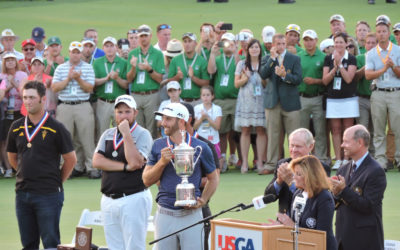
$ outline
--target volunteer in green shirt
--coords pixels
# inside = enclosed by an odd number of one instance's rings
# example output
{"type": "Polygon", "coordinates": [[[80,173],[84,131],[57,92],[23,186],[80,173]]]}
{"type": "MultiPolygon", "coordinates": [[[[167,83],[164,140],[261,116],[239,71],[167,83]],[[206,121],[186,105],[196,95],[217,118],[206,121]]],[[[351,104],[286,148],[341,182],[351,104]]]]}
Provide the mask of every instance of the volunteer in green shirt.
{"type": "Polygon", "coordinates": [[[262,31],[262,36],[263,42],[261,45],[262,53],[262,57],[269,55],[270,55],[270,50],[272,47],[272,39],[276,32],[275,28],[271,26],[265,26],[262,31]]]}
{"type": "Polygon", "coordinates": [[[220,135],[221,156],[224,160],[221,170],[223,173],[227,168],[226,161],[225,156],[226,158],[227,143],[228,135],[230,138],[230,151],[231,155],[234,155],[236,150],[236,146],[233,142],[234,122],[236,106],[236,101],[239,90],[234,85],[234,79],[237,62],[240,60],[237,51],[237,46],[235,43],[235,36],[231,33],[225,33],[221,38],[222,43],[223,42],[227,44],[223,48],[223,53],[218,56],[220,49],[217,42],[214,44],[211,50],[210,59],[208,65],[208,74],[215,74],[214,79],[215,104],[221,107],[223,116],[222,115],[221,127],[219,131],[220,135]]]}
{"type": "Polygon", "coordinates": [[[94,93],[97,98],[95,113],[97,126],[96,127],[97,131],[96,136],[98,140],[106,129],[110,128],[110,122],[114,122],[114,103],[116,98],[121,95],[125,94],[128,86],[128,83],[126,79],[126,75],[127,61],[117,55],[117,40],[112,37],[106,37],[103,41],[103,49],[106,55],[97,59],[93,63],[93,67],[95,74],[95,88],[94,93]]]}
{"type": "Polygon", "coordinates": [[[195,48],[197,44],[196,39],[197,41],[196,35],[192,33],[186,33],[182,36],[184,51],[184,53],[173,58],[170,64],[168,76],[169,80],[179,81],[182,91],[180,97],[186,102],[190,103],[199,100],[200,96],[200,87],[209,85],[209,75],[207,71],[207,63],[205,59],[195,52],[195,48]]]}
{"type": "Polygon", "coordinates": [[[54,36],[49,38],[47,42],[48,48],[48,53],[47,57],[44,61],[45,69],[45,73],[51,76],[54,76],[55,68],[56,70],[57,66],[65,62],[66,61],[68,61],[68,57],[64,57],[60,54],[62,49],[61,41],[59,37],[54,36]]]}
{"type": "Polygon", "coordinates": [[[147,25],[142,25],[138,28],[139,46],[130,52],[128,58],[129,63],[127,67],[127,79],[130,84],[129,87],[130,92],[133,96],[137,104],[137,109],[139,113],[136,119],[139,125],[149,130],[155,139],[157,136],[157,130],[153,112],[157,110],[160,103],[159,90],[162,77],[165,72],[164,57],[161,51],[156,49],[150,44],[152,36],[152,29],[147,25]]]}
{"type": "MultiPolygon", "coordinates": [[[[372,135],[373,132],[373,127],[371,114],[371,110],[370,97],[372,92],[371,87],[372,80],[365,80],[365,70],[366,54],[361,54],[356,57],[357,63],[357,70],[355,78],[358,82],[357,87],[357,94],[359,97],[359,107],[360,117],[358,118],[358,122],[368,128],[372,135]]],[[[376,47],[378,41],[377,40],[375,33],[368,33],[366,37],[365,47],[367,52],[372,49],[376,47]]],[[[373,144],[371,143],[370,150],[372,145],[373,148],[373,144]]]]}
{"type": "Polygon", "coordinates": [[[300,127],[309,129],[310,119],[312,117],[315,134],[315,154],[321,161],[326,162],[328,161],[327,154],[326,122],[325,113],[323,109],[323,93],[325,88],[322,82],[323,70],[323,66],[326,55],[317,48],[318,39],[317,34],[314,30],[305,30],[302,37],[305,50],[298,53],[301,61],[302,73],[303,80],[298,87],[301,105],[300,116],[300,127]]]}
{"type": "Polygon", "coordinates": [[[360,54],[365,54],[367,51],[365,47],[366,39],[367,34],[371,31],[369,24],[365,21],[358,21],[356,25],[356,37],[360,54]]]}
{"type": "Polygon", "coordinates": [[[215,27],[213,24],[209,23],[203,23],[200,27],[200,40],[196,48],[196,52],[200,55],[208,62],[209,58],[210,58],[211,48],[216,41],[217,39],[217,35],[215,31],[215,27]]]}
{"type": "MultiPolygon", "coordinates": [[[[298,53],[305,50],[299,46],[299,44],[301,32],[300,26],[299,26],[295,24],[289,24],[286,28],[285,38],[286,42],[286,46],[288,50],[290,47],[294,47],[297,53],[298,53]]],[[[295,51],[290,51],[293,52],[295,51]]]]}

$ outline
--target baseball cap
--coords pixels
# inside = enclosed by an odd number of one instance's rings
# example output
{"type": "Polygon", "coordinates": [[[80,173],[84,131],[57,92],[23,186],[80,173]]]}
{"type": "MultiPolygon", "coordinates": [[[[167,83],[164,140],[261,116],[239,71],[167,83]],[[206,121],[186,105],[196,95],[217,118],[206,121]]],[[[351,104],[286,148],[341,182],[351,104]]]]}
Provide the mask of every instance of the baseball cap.
{"type": "Polygon", "coordinates": [[[166,107],[165,106],[161,112],[157,111],[154,113],[157,115],[163,116],[163,115],[171,117],[176,117],[174,118],[182,119],[186,122],[188,121],[189,117],[189,113],[186,107],[183,105],[179,103],[170,103],[166,107]]]}
{"type": "Polygon", "coordinates": [[[151,28],[147,25],[143,24],[144,25],[139,26],[138,30],[138,34],[139,36],[144,35],[150,35],[152,32],[151,28]]]}
{"type": "Polygon", "coordinates": [[[117,40],[113,37],[110,36],[106,37],[103,41],[103,45],[104,45],[108,42],[110,42],[114,44],[116,47],[117,43],[117,40]]]}
{"type": "Polygon", "coordinates": [[[118,96],[115,102],[114,108],[116,108],[118,104],[123,103],[127,105],[129,107],[133,109],[137,109],[137,106],[135,101],[133,97],[125,94],[126,95],[122,95],[118,96]]]}
{"type": "Polygon", "coordinates": [[[342,15],[338,14],[335,14],[331,16],[330,19],[330,23],[333,21],[339,21],[345,23],[345,20],[342,15]]]}
{"type": "Polygon", "coordinates": [[[36,46],[36,42],[32,39],[27,39],[23,41],[22,41],[21,45],[23,46],[21,47],[24,47],[29,44],[35,46],[36,46]]]}
{"type": "Polygon", "coordinates": [[[292,31],[293,31],[299,34],[300,36],[301,32],[300,34],[301,31],[300,26],[296,24],[289,24],[286,28],[286,33],[292,31]]]}
{"type": "Polygon", "coordinates": [[[164,54],[165,56],[174,57],[182,53],[183,49],[182,43],[178,40],[176,39],[172,39],[168,42],[166,51],[164,51],[164,54]]]}
{"type": "Polygon", "coordinates": [[[117,42],[118,47],[121,49],[122,47],[122,45],[128,45],[129,47],[129,40],[125,38],[120,38],[117,42]]]}
{"type": "Polygon", "coordinates": [[[35,40],[35,42],[39,43],[43,40],[45,36],[45,32],[43,28],[39,27],[34,27],[36,28],[33,28],[31,37],[32,37],[33,40],[35,40]]]}
{"type": "Polygon", "coordinates": [[[19,37],[15,35],[13,31],[10,29],[4,29],[1,34],[1,35],[0,39],[4,37],[14,37],[17,41],[19,38],[19,37]]]}
{"type": "Polygon", "coordinates": [[[8,52],[4,54],[2,58],[5,59],[9,58],[13,58],[17,59],[16,55],[12,52],[8,52]]]}
{"type": "Polygon", "coordinates": [[[47,42],[48,46],[50,46],[54,44],[56,44],[61,45],[61,41],[59,37],[55,36],[53,36],[49,38],[47,42]]]}
{"type": "Polygon", "coordinates": [[[386,15],[379,15],[376,19],[377,22],[378,20],[379,19],[383,19],[387,20],[388,23],[392,23],[391,22],[390,18],[386,15]]]}
{"type": "Polygon", "coordinates": [[[192,41],[197,41],[197,38],[195,34],[190,32],[187,32],[183,34],[182,39],[184,39],[186,37],[190,38],[192,41]]]}
{"type": "Polygon", "coordinates": [[[74,49],[78,49],[81,53],[83,49],[83,47],[82,43],[78,42],[79,41],[74,41],[72,42],[71,42],[69,47],[69,51],[73,51],[74,49]]]}
{"type": "Polygon", "coordinates": [[[235,39],[235,35],[231,33],[224,33],[221,38],[221,42],[223,40],[234,41],[235,39]]]}
{"type": "Polygon", "coordinates": [[[334,46],[334,42],[333,39],[329,38],[324,40],[320,43],[320,50],[323,51],[328,47],[330,46],[334,46]]]}
{"type": "Polygon", "coordinates": [[[91,43],[89,44],[92,44],[93,46],[97,46],[96,45],[93,38],[90,38],[84,37],[81,43],[83,47],[85,44],[91,43]]]}
{"type": "Polygon", "coordinates": [[[390,24],[390,20],[388,16],[385,15],[381,15],[377,17],[376,20],[376,25],[383,24],[387,25],[388,27],[390,24]]]}
{"type": "Polygon", "coordinates": [[[305,31],[304,32],[302,38],[304,39],[306,37],[310,37],[308,38],[314,39],[318,38],[317,35],[317,33],[313,30],[309,29],[305,31]]]}
{"type": "Polygon", "coordinates": [[[400,22],[398,23],[396,23],[393,27],[393,32],[398,31],[400,31],[400,22]]]}
{"type": "Polygon", "coordinates": [[[34,61],[37,61],[35,60],[40,61],[44,66],[44,62],[42,57],[34,57],[31,61],[31,65],[33,65],[34,61]]]}
{"type": "Polygon", "coordinates": [[[275,28],[271,26],[265,26],[262,31],[262,38],[264,43],[272,43],[272,39],[276,32],[275,28]]]}
{"type": "Polygon", "coordinates": [[[167,91],[170,89],[174,89],[179,90],[180,88],[181,90],[180,85],[177,81],[170,81],[167,85],[167,91]]]}

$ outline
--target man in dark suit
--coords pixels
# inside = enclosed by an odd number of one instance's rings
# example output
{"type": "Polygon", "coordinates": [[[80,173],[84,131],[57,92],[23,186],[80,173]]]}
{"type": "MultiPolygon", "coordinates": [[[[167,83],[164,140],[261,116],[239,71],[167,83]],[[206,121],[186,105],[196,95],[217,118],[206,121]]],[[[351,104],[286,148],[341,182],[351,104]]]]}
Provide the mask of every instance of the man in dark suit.
{"type": "Polygon", "coordinates": [[[349,163],[341,166],[337,171],[337,175],[331,178],[333,189],[332,191],[335,196],[337,213],[336,216],[336,237],[339,250],[384,250],[384,240],[382,218],[382,203],[384,192],[386,188],[386,176],[384,171],[368,152],[370,136],[366,128],[361,125],[355,125],[345,130],[343,138],[342,147],[346,156],[352,159],[349,163]]]}
{"type": "Polygon", "coordinates": [[[272,173],[276,165],[279,158],[280,136],[283,124],[285,132],[290,133],[299,127],[299,120],[300,122],[299,111],[301,108],[297,86],[302,82],[302,71],[299,57],[288,52],[286,49],[285,35],[281,34],[274,34],[270,56],[266,56],[262,59],[261,66],[259,71],[260,75],[263,79],[268,79],[268,83],[264,92],[264,107],[266,111],[267,129],[268,138],[267,161],[262,172],[272,173]]]}
{"type": "MultiPolygon", "coordinates": [[[[264,191],[264,195],[272,194],[276,195],[276,198],[279,199],[279,213],[285,213],[290,210],[289,208],[291,203],[293,194],[296,190],[293,180],[293,172],[288,167],[291,160],[295,159],[311,154],[315,142],[312,134],[308,129],[300,128],[293,131],[289,136],[289,148],[290,158],[282,159],[278,161],[274,175],[275,175],[264,191]]],[[[328,176],[330,176],[330,166],[325,164],[321,162],[328,176]]]]}

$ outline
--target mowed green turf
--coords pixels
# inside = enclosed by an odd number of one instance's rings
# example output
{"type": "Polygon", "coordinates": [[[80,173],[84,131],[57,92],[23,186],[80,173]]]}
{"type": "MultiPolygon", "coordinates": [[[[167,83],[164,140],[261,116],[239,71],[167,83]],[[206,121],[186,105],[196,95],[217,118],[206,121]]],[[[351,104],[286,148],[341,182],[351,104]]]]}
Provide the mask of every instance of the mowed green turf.
{"type": "MultiPolygon", "coordinates": [[[[193,0],[171,0],[165,1],[149,0],[145,1],[129,0],[99,1],[87,0],[21,1],[0,1],[0,30],[10,28],[23,39],[29,38],[33,27],[40,26],[44,28],[48,37],[56,35],[62,39],[64,46],[63,52],[66,56],[68,44],[72,41],[82,39],[84,29],[95,27],[99,32],[99,47],[103,38],[109,35],[119,38],[125,37],[127,30],[145,23],[155,29],[157,24],[166,23],[173,25],[172,37],[179,39],[184,32],[198,32],[201,23],[223,21],[233,23],[234,33],[245,27],[252,29],[256,38],[261,38],[261,28],[266,25],[274,26],[281,33],[289,23],[295,23],[301,26],[302,30],[315,28],[321,40],[329,35],[329,17],[333,14],[340,13],[345,17],[348,33],[353,34],[357,20],[366,20],[372,25],[377,15],[386,14],[390,17],[393,23],[400,22],[400,4],[391,5],[385,4],[383,0],[376,0],[377,4],[373,6],[367,5],[366,0],[299,0],[293,5],[279,5],[276,0],[231,0],[228,4],[198,3],[193,0]]],[[[100,181],[78,178],[65,182],[65,200],[61,220],[61,234],[63,243],[69,243],[72,239],[75,228],[83,209],[100,210],[100,181]]],[[[211,202],[211,208],[214,213],[241,203],[251,203],[251,198],[262,194],[266,185],[272,177],[253,174],[241,175],[238,170],[231,169],[228,173],[221,176],[221,182],[211,202]]],[[[0,249],[21,249],[15,212],[14,197],[15,179],[0,179],[0,249]]],[[[400,189],[399,172],[393,170],[387,174],[388,185],[385,195],[383,212],[385,233],[385,238],[400,240],[398,229],[400,223],[398,191],[400,189]]],[[[260,222],[274,217],[277,210],[277,204],[271,204],[267,208],[256,211],[252,209],[237,213],[226,213],[221,218],[227,217],[260,222]]],[[[94,227],[93,242],[99,245],[105,245],[102,227],[94,227]]],[[[154,199],[157,191],[154,185],[151,189],[154,199]]],[[[149,234],[148,241],[153,240],[153,235],[149,234]]],[[[20,43],[15,47],[20,51],[20,43]]],[[[157,41],[153,36],[153,42],[157,41]]]]}

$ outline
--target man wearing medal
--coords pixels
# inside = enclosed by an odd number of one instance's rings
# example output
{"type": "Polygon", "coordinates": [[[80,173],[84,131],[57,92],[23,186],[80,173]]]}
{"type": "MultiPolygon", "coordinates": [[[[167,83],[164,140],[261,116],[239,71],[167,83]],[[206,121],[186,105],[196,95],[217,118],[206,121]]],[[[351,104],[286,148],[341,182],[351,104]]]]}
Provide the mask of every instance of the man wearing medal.
{"type": "Polygon", "coordinates": [[[200,87],[209,85],[209,81],[210,77],[207,71],[207,61],[196,53],[195,50],[197,43],[197,39],[195,34],[191,33],[185,33],[182,37],[184,49],[184,54],[179,55],[173,58],[170,64],[168,76],[169,80],[174,80],[179,82],[181,86],[182,91],[180,96],[184,101],[189,103],[194,106],[199,103],[200,95],[200,87]]]}
{"type": "Polygon", "coordinates": [[[141,25],[138,29],[139,43],[139,47],[131,51],[128,56],[127,77],[129,83],[129,89],[130,93],[136,100],[139,113],[136,119],[139,124],[149,130],[154,139],[157,137],[157,130],[153,112],[157,110],[160,103],[159,89],[163,74],[165,74],[164,56],[162,52],[151,45],[152,31],[148,25],[141,25]]]}
{"type": "Polygon", "coordinates": [[[395,163],[396,167],[400,168],[400,125],[400,112],[399,108],[400,102],[400,47],[389,41],[390,33],[390,28],[388,20],[383,17],[378,17],[376,21],[376,34],[378,41],[378,45],[369,51],[366,56],[365,77],[368,80],[375,80],[376,86],[371,95],[371,113],[374,130],[374,135],[373,142],[375,149],[375,158],[382,167],[386,169],[387,159],[385,155],[386,149],[386,136],[387,116],[389,116],[391,127],[395,137],[395,143],[396,147],[395,156],[395,163]]]}
{"type": "MultiPolygon", "coordinates": [[[[182,138],[181,130],[185,130],[185,125],[189,119],[189,113],[185,106],[179,103],[171,103],[160,112],[155,113],[162,116],[162,124],[165,133],[168,137],[155,140],[147,164],[143,173],[143,182],[147,187],[159,182],[159,190],[156,200],[158,207],[155,217],[155,238],[159,238],[195,223],[203,219],[202,211],[201,207],[209,200],[216,189],[219,182],[219,178],[215,166],[210,148],[203,142],[185,133],[185,138],[182,138]],[[181,183],[181,179],[176,173],[173,164],[170,162],[173,157],[173,149],[178,145],[182,143],[182,139],[190,146],[194,148],[200,146],[202,149],[200,158],[198,149],[194,155],[194,159],[198,159],[193,173],[188,179],[189,183],[193,184],[195,188],[195,195],[197,198],[197,205],[184,207],[174,206],[176,199],[176,186],[181,183]],[[204,172],[207,178],[206,184],[202,193],[200,192],[200,188],[202,180],[202,172],[204,172]]],[[[161,250],[194,249],[203,249],[202,225],[197,225],[178,234],[157,242],[156,249],[161,250]]]]}
{"type": "Polygon", "coordinates": [[[44,248],[56,248],[60,241],[59,222],[64,199],[63,187],[62,183],[68,178],[76,162],[76,157],[73,149],[71,136],[65,126],[54,119],[45,111],[46,89],[42,82],[30,81],[24,85],[22,93],[24,104],[28,113],[26,117],[20,118],[13,123],[8,133],[7,148],[8,158],[12,167],[17,171],[16,186],[16,212],[23,249],[39,249],[40,237],[44,248]],[[60,169],[60,155],[64,161],[60,169]]]}
{"type": "Polygon", "coordinates": [[[117,42],[115,38],[111,37],[106,37],[103,41],[103,49],[106,55],[105,56],[95,60],[93,64],[93,68],[95,73],[95,94],[97,99],[95,111],[97,134],[96,142],[98,140],[104,131],[110,127],[110,121],[114,122],[114,104],[117,97],[126,93],[126,89],[128,88],[128,83],[126,80],[126,73],[127,61],[117,55],[117,42]]]}
{"type": "Polygon", "coordinates": [[[93,157],[93,167],[103,170],[101,190],[103,194],[101,201],[101,205],[102,217],[105,223],[104,228],[107,245],[111,249],[146,249],[147,219],[150,215],[152,207],[152,197],[150,192],[143,183],[142,178],[142,172],[152,145],[152,138],[150,132],[139,125],[135,120],[138,113],[136,103],[133,97],[129,95],[120,95],[115,102],[115,118],[117,127],[107,129],[102,135],[99,141],[93,157]]]}

